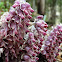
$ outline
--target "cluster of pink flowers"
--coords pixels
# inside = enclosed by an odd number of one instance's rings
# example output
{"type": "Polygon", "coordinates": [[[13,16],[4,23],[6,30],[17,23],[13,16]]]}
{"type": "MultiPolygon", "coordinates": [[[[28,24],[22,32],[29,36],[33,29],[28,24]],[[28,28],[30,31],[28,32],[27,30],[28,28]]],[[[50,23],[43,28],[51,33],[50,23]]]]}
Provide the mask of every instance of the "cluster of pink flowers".
{"type": "Polygon", "coordinates": [[[42,51],[42,55],[43,53],[46,57],[48,61],[48,62],[52,62],[56,61],[56,58],[58,54],[58,51],[61,49],[59,47],[62,42],[62,25],[59,25],[57,26],[52,30],[47,38],[47,40],[45,42],[44,50],[42,51]]]}
{"type": "Polygon", "coordinates": [[[10,8],[9,13],[6,13],[8,14],[4,17],[5,19],[0,20],[3,22],[1,27],[0,34],[0,48],[3,48],[3,52],[5,56],[5,62],[11,62],[11,61],[15,62],[13,61],[17,62],[17,60],[21,61],[22,62],[30,62],[28,61],[32,62],[36,62],[38,59],[39,58],[35,56],[38,56],[36,55],[40,53],[40,49],[42,44],[43,38],[42,37],[46,35],[46,33],[47,29],[43,29],[47,27],[47,24],[43,21],[41,19],[41,23],[38,21],[44,16],[38,16],[37,19],[33,24],[34,28],[35,28],[33,32],[33,29],[31,32],[29,28],[28,30],[28,26],[30,25],[29,21],[30,23],[30,19],[33,17],[31,15],[33,14],[31,13],[35,11],[31,8],[29,3],[24,2],[17,0],[16,0],[13,6],[10,8]],[[34,32],[36,29],[37,31],[36,30],[37,33],[36,35],[34,32]]]}
{"type": "MultiPolygon", "coordinates": [[[[16,59],[18,59],[18,55],[21,59],[21,55],[25,52],[23,46],[24,42],[25,42],[24,38],[24,34],[30,31],[26,28],[31,24],[29,24],[30,20],[28,20],[32,18],[31,17],[32,12],[33,12],[35,11],[31,8],[29,3],[24,2],[17,0],[16,0],[14,5],[10,8],[9,12],[5,17],[5,19],[0,20],[3,22],[0,30],[0,48],[3,48],[3,52],[5,56],[5,62],[9,62],[11,61],[15,62],[13,61],[17,62],[16,59]]],[[[21,60],[22,62],[22,59],[21,60]]]]}
{"type": "Polygon", "coordinates": [[[58,26],[51,32],[50,36],[47,37],[47,40],[44,39],[46,39],[45,36],[47,36],[47,27],[48,27],[47,23],[42,20],[43,16],[41,15],[37,17],[34,21],[35,22],[30,22],[30,20],[32,17],[31,15],[33,14],[31,13],[35,11],[31,8],[30,4],[22,0],[16,0],[14,4],[10,9],[9,11],[3,19],[3,15],[1,19],[2,23],[2,26],[0,28],[0,48],[3,48],[3,52],[5,60],[3,61],[8,62],[36,62],[39,58],[37,57],[40,53],[46,56],[46,57],[49,62],[53,62],[54,61],[56,56],[59,49],[58,47],[62,40],[61,41],[62,37],[61,39],[62,31],[62,26],[58,26]]]}
{"type": "MultiPolygon", "coordinates": [[[[43,20],[40,20],[43,16],[38,16],[37,19],[34,22],[32,22],[32,25],[29,27],[30,32],[29,32],[25,35],[25,37],[27,41],[27,44],[28,44],[27,47],[24,48],[26,49],[27,53],[29,55],[29,57],[32,57],[30,59],[28,59],[29,61],[26,61],[29,62],[30,61],[30,62],[36,62],[40,58],[36,57],[39,54],[41,53],[41,50],[40,49],[41,49],[44,40],[44,37],[46,35],[46,31],[48,30],[46,29],[49,26],[43,20]],[[26,36],[28,36],[28,38],[26,38],[26,36]],[[38,18],[39,17],[39,18],[38,18]],[[31,60],[31,61],[30,60],[31,60]]],[[[26,45],[25,43],[24,45],[26,45]]]]}

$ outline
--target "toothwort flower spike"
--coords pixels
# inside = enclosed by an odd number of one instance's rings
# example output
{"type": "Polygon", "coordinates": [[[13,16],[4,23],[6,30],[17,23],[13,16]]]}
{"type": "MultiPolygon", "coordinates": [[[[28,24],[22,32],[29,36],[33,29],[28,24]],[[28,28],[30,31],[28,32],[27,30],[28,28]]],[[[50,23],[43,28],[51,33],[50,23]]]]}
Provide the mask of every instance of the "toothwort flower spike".
{"type": "Polygon", "coordinates": [[[43,55],[45,55],[48,61],[51,62],[55,61],[55,58],[59,49],[58,47],[62,42],[61,38],[62,40],[62,27],[61,25],[57,26],[54,30],[52,30],[48,37],[47,32],[47,28],[48,26],[46,22],[42,20],[43,18],[43,16],[42,15],[35,17],[37,18],[33,21],[35,22],[30,22],[30,20],[32,17],[31,15],[33,14],[31,13],[35,11],[31,8],[30,4],[23,0],[16,0],[14,4],[10,9],[9,12],[8,12],[1,16],[1,20],[2,24],[1,22],[0,33],[0,48],[3,48],[4,59],[6,59],[3,61],[8,62],[20,62],[18,61],[23,62],[35,62],[40,58],[36,57],[41,53],[43,55]]]}
{"type": "Polygon", "coordinates": [[[62,25],[59,25],[55,27],[49,34],[49,35],[45,41],[44,48],[42,51],[42,55],[43,53],[46,57],[48,61],[48,62],[52,62],[56,61],[56,56],[57,56],[60,49],[59,46],[62,42],[62,25]]]}

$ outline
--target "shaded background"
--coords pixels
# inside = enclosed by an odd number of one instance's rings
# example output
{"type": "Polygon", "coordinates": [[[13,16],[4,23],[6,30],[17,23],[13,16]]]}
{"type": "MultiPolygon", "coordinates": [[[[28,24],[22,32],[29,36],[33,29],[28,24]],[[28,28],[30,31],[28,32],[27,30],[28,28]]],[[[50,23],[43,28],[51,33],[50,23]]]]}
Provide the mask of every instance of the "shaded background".
{"type": "MultiPolygon", "coordinates": [[[[62,0],[25,0],[30,3],[31,6],[35,11],[33,14],[34,19],[37,15],[40,15],[38,14],[44,15],[45,19],[46,22],[50,25],[56,25],[60,23],[62,23],[62,0]]],[[[15,0],[0,0],[0,17],[4,12],[9,11],[10,6],[14,3],[15,0]]]]}

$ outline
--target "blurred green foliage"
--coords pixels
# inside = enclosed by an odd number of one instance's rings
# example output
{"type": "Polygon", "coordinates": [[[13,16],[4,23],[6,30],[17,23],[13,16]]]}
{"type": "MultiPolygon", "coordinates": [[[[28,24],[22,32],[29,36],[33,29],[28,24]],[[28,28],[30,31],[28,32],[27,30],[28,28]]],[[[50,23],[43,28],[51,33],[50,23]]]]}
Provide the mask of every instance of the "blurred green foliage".
{"type": "Polygon", "coordinates": [[[1,15],[5,12],[7,12],[12,4],[7,0],[5,4],[5,2],[0,2],[0,7],[1,15]],[[5,6],[6,3],[6,8],[5,6]]]}
{"type": "Polygon", "coordinates": [[[5,2],[0,2],[0,10],[4,9],[5,8],[4,3],[5,2]]]}
{"type": "Polygon", "coordinates": [[[4,5],[5,2],[0,2],[0,10],[5,12],[8,11],[11,5],[11,2],[10,4],[7,0],[6,3],[6,9],[4,5]]]}

